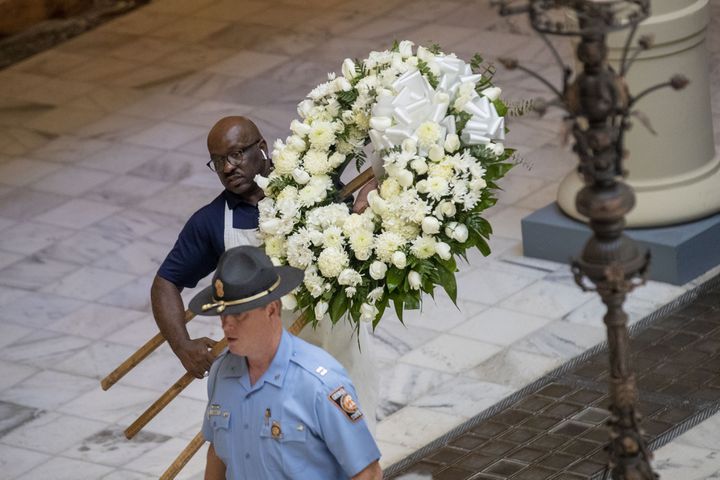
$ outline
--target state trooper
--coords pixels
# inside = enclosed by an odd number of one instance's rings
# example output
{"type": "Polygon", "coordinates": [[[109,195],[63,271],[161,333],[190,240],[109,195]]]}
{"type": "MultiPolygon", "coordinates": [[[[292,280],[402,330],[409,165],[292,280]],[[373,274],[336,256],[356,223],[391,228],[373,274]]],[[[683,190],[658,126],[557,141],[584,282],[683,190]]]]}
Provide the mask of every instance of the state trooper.
{"type": "Polygon", "coordinates": [[[197,293],[188,306],[197,315],[219,315],[229,348],[213,362],[208,379],[208,403],[202,429],[205,439],[211,443],[207,456],[205,480],[268,479],[376,480],[383,478],[379,463],[380,453],[366,423],[353,386],[343,367],[326,352],[288,333],[282,327],[280,298],[299,285],[303,277],[303,271],[289,266],[276,267],[260,248],[243,246],[227,250],[221,257],[210,286],[197,293]]]}
{"type": "MultiPolygon", "coordinates": [[[[267,152],[267,143],[254,123],[245,117],[233,116],[223,118],[214,125],[208,134],[207,143],[210,156],[207,166],[217,175],[225,190],[210,203],[194,213],[182,229],[174,246],[158,270],[151,289],[152,310],[158,327],[185,369],[199,379],[209,370],[212,360],[209,350],[215,342],[208,338],[190,339],[186,325],[181,291],[185,288],[194,288],[199,281],[214,270],[222,253],[227,249],[242,245],[260,245],[257,233],[259,212],[257,204],[265,195],[253,180],[257,174],[267,175],[273,167],[267,152]]],[[[373,364],[372,348],[367,324],[361,324],[359,331],[362,353],[358,347],[353,326],[343,320],[334,326],[329,320],[320,322],[317,328],[306,327],[298,336],[328,351],[346,368],[358,389],[361,402],[368,408],[367,422],[374,430],[378,390],[378,376],[373,364]]],[[[283,316],[285,327],[289,326],[295,318],[287,311],[283,316]]]]}

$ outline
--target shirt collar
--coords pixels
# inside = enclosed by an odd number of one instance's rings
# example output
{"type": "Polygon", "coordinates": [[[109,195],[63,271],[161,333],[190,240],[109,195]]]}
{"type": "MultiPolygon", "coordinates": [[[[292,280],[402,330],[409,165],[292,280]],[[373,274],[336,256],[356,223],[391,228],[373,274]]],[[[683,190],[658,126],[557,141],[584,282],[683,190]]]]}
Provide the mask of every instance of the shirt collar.
{"type": "Polygon", "coordinates": [[[222,194],[227,203],[229,208],[233,211],[238,205],[244,204],[248,206],[253,206],[246,201],[239,195],[234,193],[227,190],[224,190],[222,194]]]}
{"type": "MultiPolygon", "coordinates": [[[[270,365],[259,381],[253,386],[253,390],[260,387],[265,382],[281,387],[283,384],[289,362],[292,355],[293,347],[292,336],[284,330],[277,350],[270,365]]],[[[224,361],[225,364],[219,373],[222,378],[234,378],[246,377],[247,369],[246,357],[235,355],[228,351],[227,357],[224,361]]]]}

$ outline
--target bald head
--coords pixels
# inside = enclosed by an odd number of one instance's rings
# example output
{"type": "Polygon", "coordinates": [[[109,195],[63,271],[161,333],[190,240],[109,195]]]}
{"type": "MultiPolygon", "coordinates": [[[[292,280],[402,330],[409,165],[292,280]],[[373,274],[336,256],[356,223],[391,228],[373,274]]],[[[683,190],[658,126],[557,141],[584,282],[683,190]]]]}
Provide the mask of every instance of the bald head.
{"type": "Polygon", "coordinates": [[[221,119],[212,127],[208,135],[207,141],[208,149],[211,154],[225,155],[228,153],[228,149],[238,145],[247,145],[257,140],[261,135],[258,128],[252,121],[245,117],[241,116],[229,116],[221,119]]]}

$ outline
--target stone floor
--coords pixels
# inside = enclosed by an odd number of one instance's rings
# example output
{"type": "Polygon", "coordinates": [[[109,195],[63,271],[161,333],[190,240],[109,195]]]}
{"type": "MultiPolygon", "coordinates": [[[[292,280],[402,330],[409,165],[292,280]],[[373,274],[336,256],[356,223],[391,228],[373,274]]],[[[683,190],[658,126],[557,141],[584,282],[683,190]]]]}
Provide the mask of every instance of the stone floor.
{"type": "MultiPolygon", "coordinates": [[[[199,429],[206,387],[196,381],[131,443],[122,438],[121,431],[183,372],[165,346],[108,392],[100,391],[98,381],[157,331],[149,311],[148,285],[188,215],[218,194],[217,178],[206,168],[205,134],[219,116],[242,113],[255,119],[268,140],[286,136],[297,102],[347,57],[364,58],[370,50],[387,48],[395,38],[434,43],[467,59],[478,50],[486,56],[516,55],[529,67],[552,76],[549,53],[519,20],[499,19],[484,1],[458,2],[383,0],[286,0],[279,2],[220,0],[155,0],[149,5],[0,72],[0,472],[7,479],[155,479],[199,429]]],[[[522,257],[519,219],[553,200],[559,180],[575,166],[575,159],[562,144],[562,124],[552,117],[510,119],[508,143],[519,148],[523,161],[505,178],[499,204],[488,213],[495,232],[490,258],[474,255],[459,274],[459,311],[444,295],[425,303],[422,313],[408,314],[407,328],[388,316],[374,336],[383,388],[377,435],[385,467],[393,464],[603,340],[602,307],[595,296],[578,291],[566,266],[522,257]]],[[[657,463],[669,478],[682,469],[683,478],[707,478],[706,473],[720,470],[716,433],[715,417],[659,451],[657,463]]],[[[634,322],[704,281],[702,277],[680,287],[653,282],[631,294],[626,306],[634,322]]],[[[715,0],[710,36],[716,138],[720,138],[720,28],[719,1],[715,0]]],[[[498,70],[496,81],[511,102],[543,94],[542,86],[520,73],[498,70]]],[[[198,318],[189,325],[192,335],[221,336],[219,326],[198,318]]],[[[178,478],[202,478],[203,453],[193,459],[178,478]]],[[[559,49],[570,59],[566,44],[559,49]]]]}

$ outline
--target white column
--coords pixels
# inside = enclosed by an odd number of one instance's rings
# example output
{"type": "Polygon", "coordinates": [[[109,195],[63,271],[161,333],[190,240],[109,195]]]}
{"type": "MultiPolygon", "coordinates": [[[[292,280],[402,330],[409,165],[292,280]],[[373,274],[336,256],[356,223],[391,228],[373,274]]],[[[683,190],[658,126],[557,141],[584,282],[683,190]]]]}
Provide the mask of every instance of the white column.
{"type": "MultiPolygon", "coordinates": [[[[669,88],[652,93],[639,101],[635,107],[648,117],[658,135],[653,135],[636,119],[632,119],[633,127],[626,135],[626,147],[630,153],[623,166],[630,172],[627,181],[636,191],[636,206],[627,216],[627,227],[654,227],[692,221],[720,211],[720,156],[716,155],[714,144],[709,81],[709,63],[705,43],[705,36],[710,14],[709,0],[651,0],[652,16],[641,24],[635,39],[645,34],[654,34],[654,46],[639,56],[628,75],[629,90],[635,94],[654,84],[668,80],[676,72],[688,77],[691,83],[682,91],[674,91],[669,88]]],[[[558,193],[558,204],[567,215],[583,220],[575,208],[575,197],[582,185],[582,179],[574,171],[562,181],[558,193]]],[[[617,68],[627,33],[627,30],[608,37],[610,63],[617,68]]]]}

